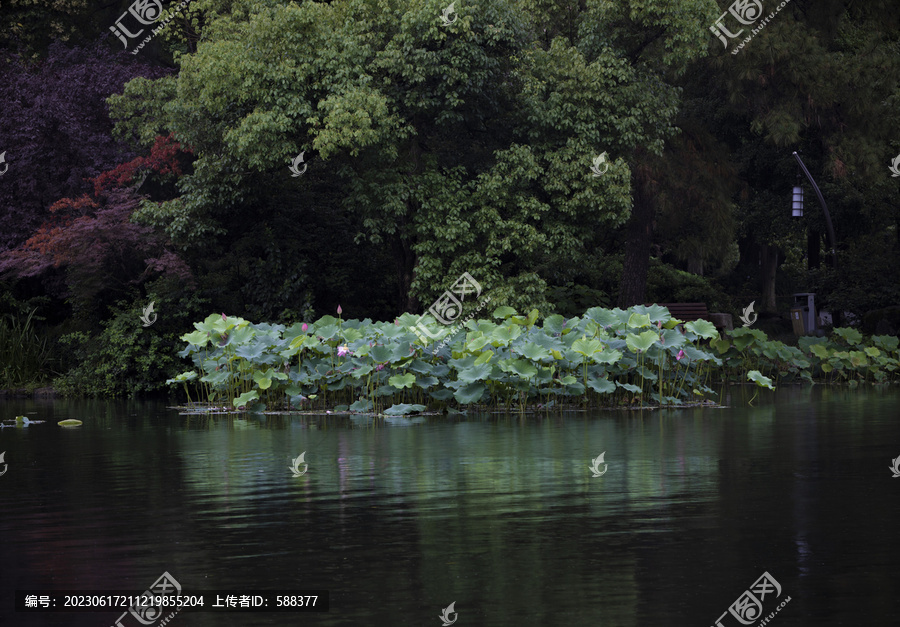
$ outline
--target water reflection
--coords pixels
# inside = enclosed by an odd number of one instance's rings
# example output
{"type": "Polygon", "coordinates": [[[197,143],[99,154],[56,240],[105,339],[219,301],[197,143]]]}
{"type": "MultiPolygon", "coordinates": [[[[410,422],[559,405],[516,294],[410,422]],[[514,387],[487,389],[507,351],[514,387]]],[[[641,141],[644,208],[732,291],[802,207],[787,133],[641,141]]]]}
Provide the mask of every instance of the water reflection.
{"type": "MultiPolygon", "coordinates": [[[[322,588],[331,590],[331,613],[290,617],[290,621],[321,625],[440,624],[438,616],[454,600],[459,625],[710,625],[749,584],[768,570],[794,599],[776,619],[792,625],[815,613],[817,624],[849,624],[900,617],[895,596],[882,582],[893,580],[895,538],[888,524],[900,511],[887,465],[900,451],[897,391],[786,388],[747,405],[752,389],[731,389],[730,408],[528,415],[479,414],[377,421],[329,416],[184,417],[157,403],[19,402],[0,405],[4,417],[23,413],[48,422],[25,429],[0,429],[0,448],[10,469],[0,482],[0,625],[111,625],[116,616],[105,614],[12,615],[11,591],[18,588],[143,589],[167,570],[188,590],[322,588]],[[595,478],[589,464],[604,450],[607,473],[595,478]],[[303,451],[309,471],[296,477],[289,466],[303,451]],[[85,421],[79,429],[60,429],[55,423],[68,417],[85,421]]],[[[172,625],[284,625],[284,615],[183,613],[172,625]]]]}

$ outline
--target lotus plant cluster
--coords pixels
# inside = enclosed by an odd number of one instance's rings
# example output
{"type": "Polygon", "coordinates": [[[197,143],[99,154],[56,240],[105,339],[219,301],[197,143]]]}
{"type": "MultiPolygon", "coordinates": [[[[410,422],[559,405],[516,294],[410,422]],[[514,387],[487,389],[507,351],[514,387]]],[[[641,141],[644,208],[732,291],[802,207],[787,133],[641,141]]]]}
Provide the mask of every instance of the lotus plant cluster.
{"type": "MultiPolygon", "coordinates": [[[[525,316],[508,307],[497,307],[491,319],[469,320],[458,333],[427,316],[423,319],[434,341],[414,332],[419,317],[405,314],[393,322],[348,320],[326,316],[312,323],[298,323],[289,327],[215,314],[195,325],[196,330],[181,337],[188,345],[179,355],[191,358],[196,367],[167,382],[182,385],[191,403],[191,383],[196,398],[210,403],[254,410],[305,409],[394,414],[476,405],[524,409],[536,405],[574,404],[598,406],[643,405],[675,405],[706,400],[716,395],[710,385],[737,377],[771,389],[771,377],[808,379],[850,367],[868,367],[863,377],[874,381],[895,380],[898,338],[872,338],[878,346],[844,351],[817,338],[804,338],[801,349],[769,341],[761,331],[740,328],[722,338],[710,322],[699,320],[685,323],[672,317],[666,308],[656,305],[619,309],[591,308],[583,316],[568,319],[552,314],[539,322],[537,309],[525,316]],[[875,360],[879,360],[878,371],[870,371],[875,360]]],[[[836,333],[845,342],[857,337],[840,328],[836,333]]]]}

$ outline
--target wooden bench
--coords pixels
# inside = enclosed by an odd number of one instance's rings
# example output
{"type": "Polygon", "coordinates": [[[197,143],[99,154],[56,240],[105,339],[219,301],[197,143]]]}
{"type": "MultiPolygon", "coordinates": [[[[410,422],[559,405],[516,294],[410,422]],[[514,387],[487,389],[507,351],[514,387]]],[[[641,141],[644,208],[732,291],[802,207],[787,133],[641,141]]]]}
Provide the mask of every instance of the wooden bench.
{"type": "Polygon", "coordinates": [[[700,319],[712,322],[706,303],[659,303],[659,305],[667,308],[673,317],[686,322],[700,319]]]}

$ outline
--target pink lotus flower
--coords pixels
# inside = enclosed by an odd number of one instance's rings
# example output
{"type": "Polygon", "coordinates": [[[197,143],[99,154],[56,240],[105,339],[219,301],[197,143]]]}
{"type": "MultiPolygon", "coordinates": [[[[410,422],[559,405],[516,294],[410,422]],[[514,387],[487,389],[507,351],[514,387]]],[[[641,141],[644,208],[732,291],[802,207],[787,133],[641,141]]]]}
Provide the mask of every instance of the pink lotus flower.
{"type": "Polygon", "coordinates": [[[376,371],[380,371],[384,369],[385,365],[386,364],[378,364],[376,367],[376,371]]]}
{"type": "Polygon", "coordinates": [[[680,349],[676,357],[676,360],[679,360],[684,357],[684,351],[680,349]]]}
{"type": "Polygon", "coordinates": [[[337,355],[340,356],[352,355],[352,353],[346,345],[343,345],[338,347],[337,355]]]}
{"type": "Polygon", "coordinates": [[[302,326],[302,331],[305,332],[306,332],[308,328],[308,324],[307,323],[303,323],[302,326]]]}
{"type": "Polygon", "coordinates": [[[342,313],[342,309],[340,305],[339,304],[337,308],[337,312],[340,316],[342,313]]]}
{"type": "Polygon", "coordinates": [[[227,318],[225,314],[223,313],[222,312],[222,317],[223,321],[227,321],[227,318]]]}

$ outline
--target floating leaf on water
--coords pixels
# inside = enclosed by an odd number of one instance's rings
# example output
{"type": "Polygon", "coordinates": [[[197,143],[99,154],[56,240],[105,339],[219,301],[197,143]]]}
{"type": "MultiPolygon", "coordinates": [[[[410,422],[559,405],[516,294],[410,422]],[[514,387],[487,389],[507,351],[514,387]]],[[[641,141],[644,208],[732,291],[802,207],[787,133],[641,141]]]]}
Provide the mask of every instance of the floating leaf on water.
{"type": "Polygon", "coordinates": [[[83,424],[83,422],[79,420],[73,419],[67,419],[58,422],[58,425],[67,427],[70,426],[79,426],[83,424]]]}

